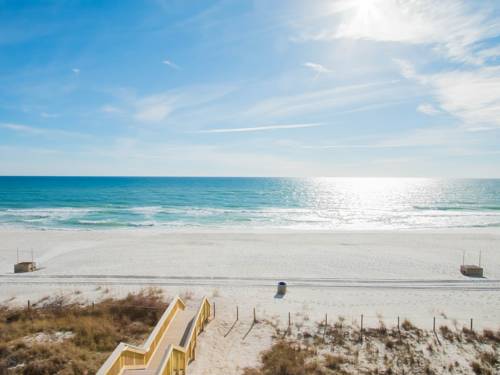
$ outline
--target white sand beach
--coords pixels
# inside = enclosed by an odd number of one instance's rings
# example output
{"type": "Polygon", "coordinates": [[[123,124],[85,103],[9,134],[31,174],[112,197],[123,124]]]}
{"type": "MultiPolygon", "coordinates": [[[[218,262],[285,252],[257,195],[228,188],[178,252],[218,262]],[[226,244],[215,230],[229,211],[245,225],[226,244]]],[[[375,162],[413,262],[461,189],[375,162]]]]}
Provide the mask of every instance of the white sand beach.
{"type": "Polygon", "coordinates": [[[21,304],[55,293],[78,293],[77,298],[96,300],[106,295],[103,290],[118,295],[147,286],[160,286],[168,297],[178,294],[196,299],[206,295],[216,304],[216,318],[202,336],[199,354],[190,371],[195,374],[234,373],[243,367],[254,364],[260,351],[270,344],[270,328],[259,324],[243,339],[250,326],[255,306],[258,319],[270,319],[286,323],[290,311],[293,322],[318,321],[327,313],[332,318],[343,316],[350,320],[358,320],[362,313],[367,326],[376,324],[381,318],[389,324],[394,324],[398,316],[409,319],[424,328],[431,328],[433,318],[466,325],[473,317],[475,327],[500,327],[500,231],[478,229],[437,231],[321,232],[161,232],[150,230],[75,231],[11,229],[2,228],[0,232],[0,301],[21,304]],[[475,264],[480,250],[486,278],[473,279],[462,276],[459,271],[463,250],[467,253],[466,262],[475,264]],[[30,249],[34,249],[35,259],[43,269],[31,274],[13,274],[13,266],[16,260],[16,249],[20,250],[21,258],[31,258],[30,249]],[[279,280],[288,281],[288,291],[284,299],[275,298],[276,284],[279,280]],[[235,306],[239,306],[240,320],[229,334],[225,337],[235,318],[235,306]],[[215,346],[222,350],[206,350],[215,346]]]}

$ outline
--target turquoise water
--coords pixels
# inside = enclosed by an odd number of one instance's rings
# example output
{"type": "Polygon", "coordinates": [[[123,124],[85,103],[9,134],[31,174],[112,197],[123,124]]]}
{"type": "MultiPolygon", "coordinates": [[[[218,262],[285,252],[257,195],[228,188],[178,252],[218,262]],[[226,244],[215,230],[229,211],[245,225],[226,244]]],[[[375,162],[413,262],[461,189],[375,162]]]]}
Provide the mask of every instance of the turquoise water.
{"type": "Polygon", "coordinates": [[[173,228],[209,228],[316,229],[320,230],[343,229],[459,228],[464,227],[500,227],[500,180],[459,180],[380,178],[179,178],[53,177],[0,177],[0,225],[11,225],[40,228],[75,228],[80,229],[142,227],[173,228]]]}

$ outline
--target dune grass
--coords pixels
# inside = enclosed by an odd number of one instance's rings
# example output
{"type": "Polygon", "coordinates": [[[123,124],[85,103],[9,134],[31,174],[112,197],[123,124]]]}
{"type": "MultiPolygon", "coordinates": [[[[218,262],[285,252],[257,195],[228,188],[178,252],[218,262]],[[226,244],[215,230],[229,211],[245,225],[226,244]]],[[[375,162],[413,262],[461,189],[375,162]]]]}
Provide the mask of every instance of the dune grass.
{"type": "Polygon", "coordinates": [[[142,343],[159,319],[167,305],[160,289],[145,289],[122,298],[105,298],[95,305],[73,301],[74,296],[60,295],[53,297],[45,297],[28,308],[0,306],[0,374],[24,374],[29,375],[62,374],[94,374],[120,341],[138,344],[142,343]]]}
{"type": "Polygon", "coordinates": [[[244,369],[244,375],[347,375],[362,374],[367,375],[418,374],[427,375],[450,374],[465,374],[492,375],[500,373],[500,331],[486,330],[479,332],[453,327],[442,326],[436,333],[418,328],[409,321],[404,321],[400,330],[393,328],[389,329],[381,321],[378,327],[364,329],[362,336],[358,326],[346,324],[343,319],[339,319],[335,324],[326,326],[322,322],[313,327],[284,331],[277,328],[272,347],[261,354],[261,362],[258,367],[244,369]]]}

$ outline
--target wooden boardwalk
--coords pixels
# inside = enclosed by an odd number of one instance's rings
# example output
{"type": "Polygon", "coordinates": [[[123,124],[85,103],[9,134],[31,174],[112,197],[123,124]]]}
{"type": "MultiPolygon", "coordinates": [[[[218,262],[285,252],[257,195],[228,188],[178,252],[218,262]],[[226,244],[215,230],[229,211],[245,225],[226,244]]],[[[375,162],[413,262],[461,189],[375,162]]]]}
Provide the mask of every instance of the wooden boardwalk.
{"type": "Polygon", "coordinates": [[[132,369],[124,370],[123,375],[152,375],[156,374],[162,364],[163,358],[170,344],[173,345],[184,347],[186,336],[187,335],[195,317],[196,312],[196,306],[187,306],[185,310],[177,312],[173,320],[164,334],[155,352],[151,358],[147,366],[143,369],[132,369]]]}
{"type": "Polygon", "coordinates": [[[120,343],[96,374],[99,375],[185,375],[190,361],[194,360],[195,356],[197,337],[209,320],[211,309],[209,302],[205,297],[198,307],[195,302],[187,305],[177,296],[163,314],[162,317],[144,345],[138,346],[120,343]]]}

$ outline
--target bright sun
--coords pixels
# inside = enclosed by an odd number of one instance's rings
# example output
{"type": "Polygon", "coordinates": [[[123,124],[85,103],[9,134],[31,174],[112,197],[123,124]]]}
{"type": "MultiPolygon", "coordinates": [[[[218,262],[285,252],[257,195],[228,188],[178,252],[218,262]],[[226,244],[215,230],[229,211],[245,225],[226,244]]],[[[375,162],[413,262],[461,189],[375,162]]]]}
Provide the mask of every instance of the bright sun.
{"type": "Polygon", "coordinates": [[[340,25],[338,29],[337,36],[342,37],[359,38],[363,38],[385,34],[393,28],[390,22],[393,14],[393,4],[391,0],[349,0],[342,3],[342,17],[340,25]]]}

